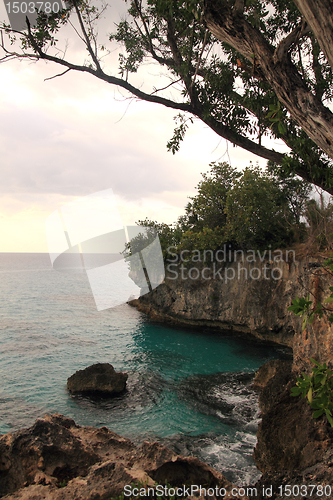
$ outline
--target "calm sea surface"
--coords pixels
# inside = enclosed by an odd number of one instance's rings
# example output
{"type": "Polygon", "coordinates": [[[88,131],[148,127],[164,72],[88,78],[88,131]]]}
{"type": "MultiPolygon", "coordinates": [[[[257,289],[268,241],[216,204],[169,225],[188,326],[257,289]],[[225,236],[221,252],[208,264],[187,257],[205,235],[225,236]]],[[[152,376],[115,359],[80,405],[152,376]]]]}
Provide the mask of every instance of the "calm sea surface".
{"type": "Polygon", "coordinates": [[[251,456],[256,440],[258,417],[257,395],[249,387],[256,369],[270,359],[286,357],[283,350],[218,331],[195,329],[173,328],[149,321],[146,316],[126,304],[98,313],[86,275],[61,273],[52,269],[48,254],[0,254],[0,434],[31,425],[35,419],[47,413],[59,412],[74,419],[80,425],[104,426],[139,443],[146,439],[156,439],[180,453],[196,455],[219,470],[235,483],[253,482],[259,475],[251,456]],[[113,399],[99,400],[71,396],[66,389],[66,379],[76,371],[97,362],[110,362],[116,370],[126,371],[129,375],[126,394],[113,399]]]}

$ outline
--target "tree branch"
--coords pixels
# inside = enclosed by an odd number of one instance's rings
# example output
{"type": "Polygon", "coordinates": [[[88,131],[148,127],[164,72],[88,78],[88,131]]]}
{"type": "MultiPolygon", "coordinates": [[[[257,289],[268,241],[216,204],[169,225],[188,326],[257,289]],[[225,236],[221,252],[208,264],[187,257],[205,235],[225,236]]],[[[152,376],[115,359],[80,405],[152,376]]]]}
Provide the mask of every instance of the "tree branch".
{"type": "Polygon", "coordinates": [[[27,16],[26,17],[26,21],[28,34],[28,38],[33,48],[37,54],[39,54],[40,57],[42,57],[42,53],[43,54],[41,49],[36,42],[33,36],[31,31],[31,27],[30,22],[27,16]]]}
{"type": "Polygon", "coordinates": [[[86,45],[89,53],[92,59],[95,64],[98,71],[102,71],[101,68],[99,61],[92,48],[89,37],[85,29],[85,27],[79,10],[77,4],[76,0],[73,1],[75,10],[78,18],[82,33],[83,33],[86,45]]]}
{"type": "Polygon", "coordinates": [[[281,61],[274,62],[274,49],[259,30],[255,28],[242,16],[234,16],[230,6],[223,0],[205,0],[204,9],[204,16],[208,28],[216,38],[228,44],[249,60],[256,61],[266,80],[270,85],[280,101],[290,113],[292,119],[301,126],[310,139],[324,152],[333,159],[333,114],[310,90],[298,71],[289,58],[285,58],[281,61]]]}
{"type": "Polygon", "coordinates": [[[180,79],[173,81],[169,84],[164,87],[158,89],[154,88],[156,89],[151,93],[154,94],[161,91],[166,89],[177,83],[178,83],[183,80],[181,79],[183,78],[178,78],[180,79]]]}
{"type": "Polygon", "coordinates": [[[306,20],[313,32],[331,67],[333,67],[333,53],[332,49],[333,43],[333,5],[332,0],[294,0],[294,2],[306,20]]]}
{"type": "Polygon", "coordinates": [[[198,117],[220,136],[226,139],[235,145],[240,147],[252,153],[268,160],[270,160],[276,163],[281,164],[285,155],[276,151],[268,149],[253,141],[232,130],[228,127],[217,121],[212,116],[206,117],[202,111],[198,110],[191,113],[195,114],[198,117]]]}
{"type": "Polygon", "coordinates": [[[199,70],[200,65],[202,58],[203,53],[206,45],[208,34],[208,30],[206,30],[204,39],[200,54],[198,60],[196,67],[195,72],[192,79],[191,87],[193,87],[197,75],[199,70]]]}
{"type": "Polygon", "coordinates": [[[273,58],[275,63],[280,62],[287,57],[288,57],[288,53],[293,45],[297,42],[304,36],[311,33],[311,29],[304,21],[298,26],[282,40],[276,48],[274,54],[273,58]]]}
{"type": "Polygon", "coordinates": [[[64,75],[72,69],[69,68],[67,69],[63,72],[55,75],[51,77],[45,78],[44,81],[52,80],[53,79],[64,75]]]}
{"type": "Polygon", "coordinates": [[[154,59],[156,59],[160,64],[161,62],[160,57],[156,54],[149,31],[149,30],[143,15],[142,12],[141,6],[139,6],[138,1],[139,0],[134,0],[134,4],[137,11],[139,15],[145,31],[148,42],[150,52],[154,59]]]}
{"type": "Polygon", "coordinates": [[[176,39],[174,29],[174,24],[173,19],[169,17],[169,18],[167,22],[167,39],[175,62],[178,70],[180,71],[183,64],[183,61],[182,56],[176,42],[176,39]]]}
{"type": "Polygon", "coordinates": [[[161,104],[169,108],[191,113],[199,118],[220,136],[228,140],[234,144],[266,159],[279,163],[283,160],[284,155],[266,148],[244,137],[216,120],[212,117],[207,118],[205,113],[198,103],[178,103],[154,94],[156,90],[151,94],[146,93],[135,87],[123,79],[108,75],[101,70],[97,70],[91,67],[71,63],[67,61],[43,52],[37,45],[30,31],[29,38],[33,47],[37,53],[25,53],[20,55],[16,53],[10,53],[16,57],[27,58],[36,60],[40,59],[53,62],[67,68],[65,72],[72,70],[88,73],[110,84],[118,86],[126,90],[139,99],[154,103],[161,104]]]}

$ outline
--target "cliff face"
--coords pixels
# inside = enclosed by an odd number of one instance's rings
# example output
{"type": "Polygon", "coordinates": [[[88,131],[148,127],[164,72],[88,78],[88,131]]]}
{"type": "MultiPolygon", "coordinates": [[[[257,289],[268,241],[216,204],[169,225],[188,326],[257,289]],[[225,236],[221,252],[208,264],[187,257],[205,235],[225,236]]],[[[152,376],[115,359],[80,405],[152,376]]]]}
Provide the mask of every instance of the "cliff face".
{"type": "Polygon", "coordinates": [[[316,319],[303,333],[301,329],[301,319],[287,310],[294,298],[305,296],[309,293],[312,300],[314,295],[323,299],[329,295],[330,277],[320,266],[318,262],[292,261],[288,263],[284,260],[262,261],[257,257],[255,262],[242,261],[227,263],[178,265],[167,266],[166,275],[163,283],[150,293],[130,303],[140,310],[149,314],[154,320],[166,321],[191,325],[204,325],[251,333],[258,338],[276,342],[293,348],[294,358],[294,370],[309,370],[309,359],[312,355],[322,362],[331,360],[333,352],[333,327],[324,319],[316,319]]]}
{"type": "Polygon", "coordinates": [[[205,325],[247,332],[259,338],[293,347],[293,362],[274,361],[262,366],[256,376],[255,383],[260,392],[259,401],[262,419],[258,429],[254,458],[263,475],[257,484],[256,500],[267,498],[288,500],[290,485],[302,485],[305,492],[318,485],[318,497],[325,499],[331,498],[331,489],[323,492],[320,485],[332,484],[333,432],[325,418],[312,419],[312,409],[305,399],[291,397],[291,388],[295,385],[297,372],[311,370],[310,356],[332,366],[333,352],[333,326],[324,318],[317,318],[302,333],[302,319],[287,310],[294,298],[309,295],[311,301],[322,301],[331,294],[332,277],[316,262],[262,261],[258,259],[254,262],[241,262],[225,263],[219,266],[219,274],[212,268],[203,272],[204,266],[190,274],[188,268],[182,272],[179,266],[168,270],[162,285],[132,304],[156,320],[195,325],[205,325]],[[266,494],[267,484],[273,490],[266,494]],[[206,279],[209,275],[215,279],[206,279]]]}
{"type": "Polygon", "coordinates": [[[295,385],[296,375],[291,372],[291,364],[287,361],[274,360],[262,366],[257,373],[254,382],[260,391],[259,400],[262,419],[258,429],[257,438],[257,444],[253,455],[257,465],[263,474],[256,486],[258,493],[256,500],[263,500],[268,497],[263,493],[268,484],[272,489],[270,497],[273,500],[302,497],[332,499],[332,488],[324,485],[331,485],[333,481],[333,431],[326,418],[312,419],[313,411],[306,400],[302,398],[292,398],[291,393],[291,387],[295,385]],[[297,488],[302,485],[303,490],[299,496],[297,488]],[[289,490],[294,487],[292,497],[289,490]]]}
{"type": "MultiPolygon", "coordinates": [[[[314,356],[322,362],[331,362],[333,350],[333,327],[324,319],[317,319],[302,332],[301,319],[286,310],[294,297],[313,293],[320,300],[329,295],[330,277],[314,262],[256,262],[222,264],[215,268],[206,266],[194,267],[199,272],[172,268],[168,270],[163,284],[149,294],[131,303],[157,320],[196,325],[206,325],[248,332],[258,337],[293,347],[294,358],[293,365],[286,361],[273,361],[261,367],[255,378],[255,384],[260,391],[259,401],[262,415],[254,457],[263,474],[251,499],[289,500],[291,488],[296,488],[292,498],[299,497],[297,488],[301,488],[301,497],[327,499],[332,499],[333,471],[333,432],[325,418],[312,419],[310,407],[305,400],[291,397],[290,390],[296,379],[295,371],[309,368],[309,357],[314,356]]],[[[104,428],[79,427],[74,421],[60,415],[53,415],[37,421],[33,427],[0,437],[0,496],[9,500],[99,500],[107,500],[121,494],[125,485],[140,480],[153,487],[154,483],[178,485],[190,482],[226,488],[226,497],[239,498],[229,492],[233,486],[222,475],[193,457],[184,458],[155,443],[146,443],[137,448],[129,441],[104,428]]]]}

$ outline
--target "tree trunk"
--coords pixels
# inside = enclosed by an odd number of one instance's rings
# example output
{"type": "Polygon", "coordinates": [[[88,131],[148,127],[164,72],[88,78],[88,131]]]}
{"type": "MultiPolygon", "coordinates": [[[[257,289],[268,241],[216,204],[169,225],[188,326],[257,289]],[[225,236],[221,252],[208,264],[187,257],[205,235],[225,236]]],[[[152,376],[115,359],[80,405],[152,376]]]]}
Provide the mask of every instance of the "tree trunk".
{"type": "Polygon", "coordinates": [[[333,4],[332,0],[293,0],[311,28],[313,33],[317,39],[331,67],[333,68],[333,49],[332,51],[333,43],[333,4]]]}
{"type": "MultiPolygon", "coordinates": [[[[333,158],[333,114],[309,89],[295,66],[291,62],[288,52],[288,44],[282,44],[275,50],[259,31],[246,21],[244,17],[238,13],[234,14],[226,0],[205,0],[205,18],[208,29],[212,32],[215,37],[231,46],[249,60],[259,69],[276,94],[279,100],[286,108],[293,119],[319,147],[323,151],[331,158],[333,158]]],[[[298,0],[305,3],[311,0],[298,0]]],[[[325,3],[331,0],[324,0],[325,3]]]]}

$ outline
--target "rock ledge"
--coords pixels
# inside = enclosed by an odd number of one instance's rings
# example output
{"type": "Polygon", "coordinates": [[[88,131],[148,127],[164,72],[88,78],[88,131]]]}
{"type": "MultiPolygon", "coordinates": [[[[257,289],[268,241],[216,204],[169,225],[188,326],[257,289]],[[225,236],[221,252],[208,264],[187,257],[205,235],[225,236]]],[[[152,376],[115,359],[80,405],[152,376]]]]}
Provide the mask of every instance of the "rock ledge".
{"type": "Polygon", "coordinates": [[[140,481],[152,487],[157,484],[165,485],[166,480],[172,487],[192,484],[213,487],[225,488],[229,493],[234,486],[218,472],[194,457],[183,457],[157,443],[144,442],[141,446],[137,447],[129,440],[120,436],[106,428],[81,427],[71,419],[56,413],[37,420],[32,427],[0,436],[0,497],[9,500],[109,500],[122,494],[125,486],[140,481]]]}

